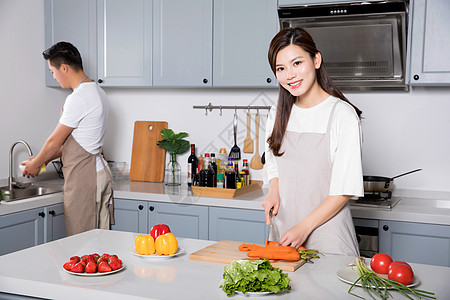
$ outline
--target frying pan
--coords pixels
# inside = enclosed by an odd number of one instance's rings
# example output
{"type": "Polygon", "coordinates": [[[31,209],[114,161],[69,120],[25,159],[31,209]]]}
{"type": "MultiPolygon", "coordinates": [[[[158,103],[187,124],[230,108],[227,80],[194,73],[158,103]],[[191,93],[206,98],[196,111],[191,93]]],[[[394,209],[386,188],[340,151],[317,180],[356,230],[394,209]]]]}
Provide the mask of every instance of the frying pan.
{"type": "Polygon", "coordinates": [[[399,175],[397,175],[391,178],[387,177],[375,176],[363,176],[364,184],[364,192],[388,192],[391,188],[393,184],[393,180],[396,178],[410,174],[416,172],[423,170],[421,169],[416,169],[399,175]]]}

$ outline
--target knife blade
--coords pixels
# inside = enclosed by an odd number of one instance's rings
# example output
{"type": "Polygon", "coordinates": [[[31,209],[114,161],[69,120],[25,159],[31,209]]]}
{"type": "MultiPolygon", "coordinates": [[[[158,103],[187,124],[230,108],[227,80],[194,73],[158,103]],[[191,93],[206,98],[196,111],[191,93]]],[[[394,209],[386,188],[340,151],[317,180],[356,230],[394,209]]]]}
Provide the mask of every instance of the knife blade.
{"type": "Polygon", "coordinates": [[[272,218],[273,208],[271,208],[269,212],[269,222],[270,222],[268,226],[267,237],[266,245],[268,243],[269,239],[269,235],[272,225],[272,218]]]}

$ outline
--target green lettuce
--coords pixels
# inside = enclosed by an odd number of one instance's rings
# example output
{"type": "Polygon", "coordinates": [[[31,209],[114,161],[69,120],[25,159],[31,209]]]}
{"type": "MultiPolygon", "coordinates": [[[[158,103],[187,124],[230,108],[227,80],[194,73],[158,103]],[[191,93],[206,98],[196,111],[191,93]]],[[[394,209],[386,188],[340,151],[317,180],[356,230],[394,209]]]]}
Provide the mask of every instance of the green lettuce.
{"type": "Polygon", "coordinates": [[[227,296],[231,296],[236,290],[245,294],[249,292],[269,292],[278,293],[286,290],[290,290],[289,282],[291,281],[286,273],[284,273],[279,269],[272,266],[267,258],[263,260],[257,260],[253,261],[249,260],[235,260],[228,266],[224,267],[223,282],[220,286],[227,296]]]}

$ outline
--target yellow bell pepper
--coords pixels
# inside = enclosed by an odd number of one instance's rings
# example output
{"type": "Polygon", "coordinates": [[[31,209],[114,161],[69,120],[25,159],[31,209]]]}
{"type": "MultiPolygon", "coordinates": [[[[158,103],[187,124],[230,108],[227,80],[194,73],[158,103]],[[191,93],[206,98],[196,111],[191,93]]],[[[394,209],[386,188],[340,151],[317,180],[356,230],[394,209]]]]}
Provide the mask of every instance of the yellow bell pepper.
{"type": "Polygon", "coordinates": [[[149,235],[143,235],[141,234],[136,237],[135,242],[135,249],[137,254],[144,255],[151,255],[155,253],[155,243],[153,237],[149,235]]]}
{"type": "Polygon", "coordinates": [[[175,254],[178,248],[178,243],[173,233],[166,233],[166,234],[158,236],[156,239],[155,244],[156,252],[160,255],[171,255],[175,254]]]}

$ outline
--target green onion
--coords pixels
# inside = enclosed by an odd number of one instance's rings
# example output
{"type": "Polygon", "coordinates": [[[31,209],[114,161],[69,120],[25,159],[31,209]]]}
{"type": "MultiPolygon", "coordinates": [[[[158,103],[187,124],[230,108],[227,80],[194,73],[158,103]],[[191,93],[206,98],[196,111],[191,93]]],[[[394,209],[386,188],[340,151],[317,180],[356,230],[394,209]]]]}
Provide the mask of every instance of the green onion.
{"type": "Polygon", "coordinates": [[[375,295],[382,299],[387,299],[390,297],[394,297],[389,293],[388,289],[392,289],[399,292],[406,297],[410,299],[415,299],[410,296],[413,296],[419,299],[426,298],[433,299],[437,299],[432,295],[436,295],[433,293],[417,289],[410,288],[394,280],[382,278],[378,276],[375,272],[371,271],[366,265],[364,257],[358,257],[355,261],[358,271],[359,277],[351,286],[348,291],[348,293],[359,298],[364,299],[364,298],[351,292],[357,283],[360,282],[363,289],[368,293],[371,298],[376,300],[375,295]]]}
{"type": "Polygon", "coordinates": [[[324,255],[316,250],[307,249],[299,248],[298,251],[300,254],[301,259],[309,260],[313,258],[317,258],[321,257],[318,255],[324,255]]]}

